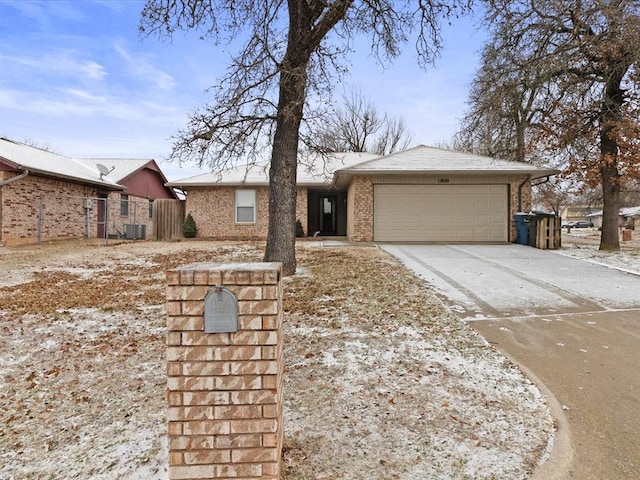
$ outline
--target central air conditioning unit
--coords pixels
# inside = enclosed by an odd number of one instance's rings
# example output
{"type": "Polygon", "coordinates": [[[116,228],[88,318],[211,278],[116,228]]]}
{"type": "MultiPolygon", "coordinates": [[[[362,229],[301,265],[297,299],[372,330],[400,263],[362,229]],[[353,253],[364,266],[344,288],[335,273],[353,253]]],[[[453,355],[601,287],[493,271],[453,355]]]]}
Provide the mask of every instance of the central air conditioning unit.
{"type": "Polygon", "coordinates": [[[125,224],[125,239],[133,240],[138,239],[146,239],[146,224],[125,224]]]}

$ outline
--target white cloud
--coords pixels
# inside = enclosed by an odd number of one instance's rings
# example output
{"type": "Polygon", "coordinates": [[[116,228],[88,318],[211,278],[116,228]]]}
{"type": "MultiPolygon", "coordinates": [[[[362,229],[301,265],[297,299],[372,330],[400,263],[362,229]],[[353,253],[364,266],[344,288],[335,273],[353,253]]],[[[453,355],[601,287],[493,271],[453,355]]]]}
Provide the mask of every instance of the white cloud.
{"type": "Polygon", "coordinates": [[[102,104],[107,102],[107,97],[103,96],[96,95],[88,91],[74,88],[63,88],[59,90],[79,99],[86,102],[100,103],[102,104]]]}
{"type": "Polygon", "coordinates": [[[77,8],[77,2],[61,1],[16,1],[14,2],[7,2],[9,6],[14,8],[20,12],[20,14],[37,22],[41,25],[50,25],[55,20],[59,19],[77,21],[82,21],[85,17],[77,8]]]}
{"type": "Polygon", "coordinates": [[[18,90],[10,89],[0,89],[0,108],[16,110],[20,110],[22,106],[27,99],[26,93],[18,90]]]}
{"type": "Polygon", "coordinates": [[[123,45],[117,44],[113,47],[126,63],[127,69],[141,81],[153,84],[158,88],[162,90],[171,90],[176,86],[176,82],[173,76],[161,70],[153,65],[148,55],[144,55],[136,54],[134,57],[123,45]]]}
{"type": "Polygon", "coordinates": [[[96,62],[90,61],[89,62],[85,62],[80,65],[80,71],[84,71],[85,75],[89,78],[96,79],[100,79],[106,76],[108,74],[103,67],[96,62]]]}
{"type": "Polygon", "coordinates": [[[55,118],[74,117],[110,118],[130,122],[138,122],[148,124],[160,124],[175,123],[175,119],[183,120],[183,113],[178,111],[174,108],[160,103],[144,101],[140,102],[131,101],[125,98],[108,96],[77,88],[66,87],[57,89],[55,95],[23,91],[15,89],[0,89],[0,108],[55,118]]]}
{"type": "Polygon", "coordinates": [[[42,52],[36,56],[18,55],[6,55],[0,54],[0,60],[2,63],[12,65],[13,70],[19,71],[25,69],[32,74],[43,74],[47,76],[64,75],[99,80],[107,76],[105,68],[100,64],[92,60],[82,60],[78,58],[83,54],[74,50],[65,49],[63,50],[50,50],[42,52]]]}

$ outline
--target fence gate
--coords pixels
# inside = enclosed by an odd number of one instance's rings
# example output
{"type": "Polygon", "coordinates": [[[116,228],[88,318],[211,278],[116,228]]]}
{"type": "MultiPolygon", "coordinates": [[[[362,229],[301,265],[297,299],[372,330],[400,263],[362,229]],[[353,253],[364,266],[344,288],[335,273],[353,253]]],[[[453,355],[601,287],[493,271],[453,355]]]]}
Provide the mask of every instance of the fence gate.
{"type": "Polygon", "coordinates": [[[154,203],[154,231],[156,240],[172,240],[182,238],[182,226],[185,216],[185,202],[180,200],[166,199],[157,199],[154,203]]]}

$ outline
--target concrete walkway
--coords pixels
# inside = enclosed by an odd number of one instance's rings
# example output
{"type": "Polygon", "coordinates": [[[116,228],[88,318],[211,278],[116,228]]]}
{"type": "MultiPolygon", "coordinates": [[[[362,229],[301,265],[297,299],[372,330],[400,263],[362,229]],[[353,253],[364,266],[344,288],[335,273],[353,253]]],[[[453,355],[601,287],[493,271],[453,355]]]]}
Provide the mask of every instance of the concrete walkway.
{"type": "Polygon", "coordinates": [[[520,364],[552,392],[561,407],[555,414],[562,422],[564,414],[570,428],[573,445],[565,438],[555,450],[548,465],[542,466],[540,478],[573,478],[583,480],[615,480],[640,478],[640,277],[555,253],[520,245],[394,245],[380,245],[436,288],[447,305],[488,340],[520,364]],[[571,462],[574,447],[575,461],[571,462]]]}

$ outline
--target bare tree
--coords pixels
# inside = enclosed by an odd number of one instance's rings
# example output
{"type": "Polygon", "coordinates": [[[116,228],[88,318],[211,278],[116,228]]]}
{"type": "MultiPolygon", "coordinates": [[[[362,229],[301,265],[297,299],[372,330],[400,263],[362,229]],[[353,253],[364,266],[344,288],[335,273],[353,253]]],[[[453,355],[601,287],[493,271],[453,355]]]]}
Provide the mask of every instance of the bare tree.
{"type": "Polygon", "coordinates": [[[560,215],[562,208],[568,204],[571,198],[571,184],[563,179],[552,178],[534,186],[533,191],[534,204],[543,206],[545,210],[560,215]]]}
{"type": "Polygon", "coordinates": [[[57,153],[52,147],[47,144],[41,144],[34,140],[30,138],[25,138],[21,143],[28,146],[36,148],[42,150],[46,152],[55,153],[57,153]]]}
{"type": "MultiPolygon", "coordinates": [[[[459,148],[480,154],[524,163],[531,148],[527,133],[541,125],[544,111],[540,104],[546,99],[543,73],[538,71],[535,60],[540,52],[529,45],[526,50],[512,48],[494,40],[484,46],[481,56],[481,66],[472,83],[468,101],[469,109],[463,118],[455,140],[459,148]]],[[[493,35],[501,38],[502,32],[497,30],[493,35]]]]}
{"type": "Polygon", "coordinates": [[[384,155],[408,148],[412,138],[404,121],[386,114],[381,114],[369,98],[368,100],[361,91],[353,90],[348,94],[343,95],[343,104],[330,113],[326,120],[325,127],[319,131],[317,144],[312,148],[321,152],[366,152],[384,155]]]}
{"type": "Polygon", "coordinates": [[[495,52],[499,55],[487,55],[474,86],[473,109],[466,123],[467,144],[479,140],[482,147],[495,151],[513,152],[514,159],[527,159],[528,152],[542,148],[566,164],[565,172],[593,187],[601,185],[603,193],[603,224],[600,248],[606,250],[619,250],[618,219],[621,191],[626,180],[638,176],[640,155],[638,75],[640,64],[640,2],[629,0],[606,1],[592,0],[488,0],[486,21],[493,27],[490,45],[484,52],[495,52]]]}
{"type": "MultiPolygon", "coordinates": [[[[270,149],[270,174],[269,225],[265,261],[281,261],[286,274],[295,273],[295,218],[297,158],[301,128],[310,128],[322,115],[321,107],[313,108],[308,99],[310,92],[327,98],[344,69],[341,61],[350,50],[356,35],[369,35],[374,55],[383,62],[393,59],[412,33],[417,31],[417,58],[422,65],[431,64],[440,47],[439,21],[460,14],[470,6],[472,0],[400,2],[389,0],[296,0],[278,1],[232,0],[147,0],[141,18],[141,31],[170,38],[177,30],[195,30],[203,37],[227,45],[238,39],[245,40],[244,46],[232,59],[226,74],[212,89],[213,102],[191,115],[186,129],[177,134],[170,158],[182,162],[193,162],[218,170],[242,157],[250,161],[270,149]]],[[[325,105],[325,101],[316,101],[312,105],[325,105]]]]}

